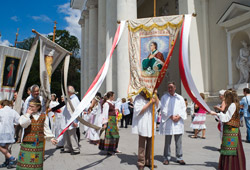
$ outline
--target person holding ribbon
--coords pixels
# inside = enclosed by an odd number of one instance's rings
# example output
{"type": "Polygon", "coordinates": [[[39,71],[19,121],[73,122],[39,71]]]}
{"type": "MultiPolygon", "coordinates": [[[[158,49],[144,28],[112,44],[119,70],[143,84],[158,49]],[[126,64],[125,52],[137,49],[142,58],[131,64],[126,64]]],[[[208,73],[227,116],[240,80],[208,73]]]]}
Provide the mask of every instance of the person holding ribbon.
{"type": "Polygon", "coordinates": [[[43,160],[44,162],[43,153],[44,148],[43,141],[44,143],[44,138],[51,140],[52,144],[56,144],[57,142],[49,127],[49,122],[48,118],[45,113],[41,112],[42,105],[40,100],[36,98],[30,100],[29,105],[29,106],[26,113],[20,117],[19,121],[20,125],[24,128],[24,134],[23,139],[21,145],[20,152],[18,156],[17,169],[17,170],[30,169],[35,170],[39,170],[43,169],[43,160]]]}
{"type": "Polygon", "coordinates": [[[222,123],[223,121],[223,134],[221,147],[220,154],[219,164],[218,169],[221,170],[229,170],[227,169],[236,170],[246,170],[246,163],[244,151],[242,144],[241,137],[240,128],[239,130],[240,124],[240,120],[239,109],[240,109],[238,97],[236,91],[228,90],[224,93],[225,98],[225,102],[226,106],[224,113],[222,112],[217,113],[213,111],[210,112],[211,115],[217,115],[219,118],[222,123]]]}

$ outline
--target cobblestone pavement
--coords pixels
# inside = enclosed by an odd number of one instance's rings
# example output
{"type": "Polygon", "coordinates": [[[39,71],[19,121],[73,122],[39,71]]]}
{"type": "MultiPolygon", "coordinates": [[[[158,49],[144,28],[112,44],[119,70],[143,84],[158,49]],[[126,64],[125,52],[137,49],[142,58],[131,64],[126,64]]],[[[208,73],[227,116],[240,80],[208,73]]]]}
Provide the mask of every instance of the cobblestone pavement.
{"type": "MultiPolygon", "coordinates": [[[[131,134],[131,127],[120,129],[120,140],[118,149],[123,153],[107,157],[105,152],[100,152],[96,145],[89,144],[87,138],[86,140],[82,134],[80,143],[81,147],[81,152],[79,155],[61,154],[60,150],[56,150],[52,144],[47,142],[46,147],[44,167],[45,170],[116,170],[136,170],[137,168],[136,164],[137,160],[138,136],[131,134]]],[[[183,136],[183,157],[187,165],[183,166],[175,163],[174,157],[170,164],[171,165],[162,165],[163,157],[162,157],[164,145],[164,136],[156,135],[155,140],[155,163],[158,167],[158,170],[166,169],[179,170],[208,170],[217,169],[219,157],[219,152],[217,151],[220,145],[219,133],[216,127],[217,125],[213,117],[208,115],[206,123],[207,128],[206,135],[206,139],[199,138],[195,139],[189,138],[192,134],[192,130],[189,126],[191,121],[190,115],[185,122],[185,133],[183,136]]],[[[241,131],[246,158],[246,160],[250,160],[250,144],[245,142],[246,130],[244,125],[241,131]]],[[[13,156],[17,156],[19,151],[19,144],[14,144],[12,147],[13,156]]],[[[172,140],[172,155],[175,156],[175,148],[174,140],[172,140]]],[[[4,162],[4,156],[0,153],[0,162],[4,162]]],[[[247,169],[250,170],[250,161],[247,161],[247,169]]],[[[145,168],[146,170],[150,168],[145,168]]]]}

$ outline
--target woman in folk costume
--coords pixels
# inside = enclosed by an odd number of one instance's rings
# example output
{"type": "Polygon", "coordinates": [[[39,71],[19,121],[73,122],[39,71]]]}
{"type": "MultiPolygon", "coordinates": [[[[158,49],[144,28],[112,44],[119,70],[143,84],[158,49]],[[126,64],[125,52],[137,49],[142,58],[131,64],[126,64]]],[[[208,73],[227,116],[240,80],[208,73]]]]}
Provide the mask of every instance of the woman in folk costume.
{"type": "Polygon", "coordinates": [[[19,120],[20,125],[24,128],[24,134],[23,139],[21,145],[20,152],[18,156],[17,169],[18,170],[27,170],[25,169],[42,170],[43,168],[43,155],[44,145],[43,147],[44,138],[49,139],[51,139],[52,144],[56,144],[57,142],[54,138],[54,136],[51,131],[48,124],[48,118],[45,114],[40,112],[41,110],[41,103],[39,99],[32,99],[29,104],[29,107],[26,114],[22,115],[19,120]]]}
{"type": "Polygon", "coordinates": [[[100,139],[99,148],[101,150],[103,150],[108,151],[107,155],[115,155],[113,154],[121,152],[117,150],[118,146],[119,138],[119,133],[117,124],[116,117],[115,105],[113,104],[114,96],[114,92],[111,91],[107,93],[107,101],[104,101],[103,108],[103,125],[105,135],[104,139],[100,139]]]}
{"type": "Polygon", "coordinates": [[[217,113],[213,111],[210,113],[213,115],[217,115],[219,118],[223,123],[223,134],[221,148],[220,153],[221,153],[219,162],[219,166],[218,169],[221,170],[246,170],[246,161],[241,139],[241,135],[239,127],[240,126],[239,103],[237,94],[235,91],[227,90],[224,95],[225,95],[225,102],[226,104],[225,113],[221,112],[217,113]]]}
{"type": "MultiPolygon", "coordinates": [[[[95,125],[100,126],[98,122],[98,116],[100,115],[101,111],[101,107],[99,103],[101,98],[99,95],[96,95],[94,99],[92,100],[91,105],[88,110],[90,112],[89,117],[90,115],[90,121],[89,121],[90,123],[95,125]]],[[[90,141],[90,143],[95,144],[95,145],[99,143],[99,132],[92,128],[88,128],[86,135],[86,136],[90,141]]]]}

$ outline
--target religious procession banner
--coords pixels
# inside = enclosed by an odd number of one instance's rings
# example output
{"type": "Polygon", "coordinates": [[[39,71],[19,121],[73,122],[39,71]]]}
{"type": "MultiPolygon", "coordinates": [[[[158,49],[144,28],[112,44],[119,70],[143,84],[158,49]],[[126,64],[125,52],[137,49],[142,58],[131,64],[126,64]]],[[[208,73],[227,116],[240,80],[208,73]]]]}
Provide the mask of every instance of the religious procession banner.
{"type": "Polygon", "coordinates": [[[44,99],[50,99],[51,91],[50,93],[51,78],[52,74],[60,63],[66,56],[70,54],[70,52],[69,52],[60,46],[42,35],[38,33],[40,37],[40,75],[41,89],[41,93],[44,99]]]}
{"type": "Polygon", "coordinates": [[[149,97],[151,97],[153,93],[154,89],[158,88],[165,75],[168,65],[170,61],[174,46],[181,26],[183,21],[183,15],[176,15],[174,16],[167,16],[161,17],[147,18],[132,20],[128,21],[129,39],[129,49],[130,71],[130,81],[128,91],[128,97],[136,95],[142,91],[146,92],[149,97]]]}
{"type": "Polygon", "coordinates": [[[14,92],[19,81],[22,75],[23,70],[27,60],[27,57],[29,53],[29,51],[18,49],[13,47],[1,46],[0,47],[0,76],[1,80],[0,89],[0,100],[4,100],[4,99],[8,100],[12,100],[14,92]]]}

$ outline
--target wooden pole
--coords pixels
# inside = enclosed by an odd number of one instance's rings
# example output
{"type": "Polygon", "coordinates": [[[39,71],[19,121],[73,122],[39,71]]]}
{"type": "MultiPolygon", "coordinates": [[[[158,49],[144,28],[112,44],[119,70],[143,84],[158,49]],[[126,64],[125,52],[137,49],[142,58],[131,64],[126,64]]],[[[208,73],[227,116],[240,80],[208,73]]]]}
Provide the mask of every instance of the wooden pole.
{"type": "Polygon", "coordinates": [[[152,152],[152,158],[151,165],[151,169],[154,170],[154,129],[155,115],[155,103],[153,103],[152,108],[152,148],[151,146],[152,152]]]}
{"type": "Polygon", "coordinates": [[[15,38],[15,43],[14,47],[16,47],[18,35],[19,35],[18,32],[19,32],[19,28],[17,28],[16,39],[15,38]]]}
{"type": "MultiPolygon", "coordinates": [[[[153,103],[152,108],[152,140],[151,153],[152,151],[151,155],[152,153],[151,158],[152,156],[151,160],[152,158],[151,163],[151,170],[154,170],[154,129],[155,115],[155,103],[153,103]]],[[[156,0],[154,0],[154,17],[156,17],[156,0]]],[[[153,94],[154,96],[154,91],[153,94]]]]}
{"type": "Polygon", "coordinates": [[[156,17],[156,0],[154,0],[154,17],[156,17]]]}
{"type": "Polygon", "coordinates": [[[54,20],[54,25],[53,38],[53,42],[55,42],[55,38],[56,26],[57,22],[55,21],[54,20]]]}

